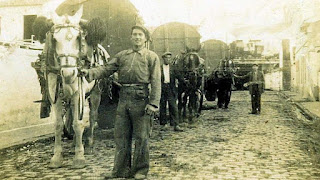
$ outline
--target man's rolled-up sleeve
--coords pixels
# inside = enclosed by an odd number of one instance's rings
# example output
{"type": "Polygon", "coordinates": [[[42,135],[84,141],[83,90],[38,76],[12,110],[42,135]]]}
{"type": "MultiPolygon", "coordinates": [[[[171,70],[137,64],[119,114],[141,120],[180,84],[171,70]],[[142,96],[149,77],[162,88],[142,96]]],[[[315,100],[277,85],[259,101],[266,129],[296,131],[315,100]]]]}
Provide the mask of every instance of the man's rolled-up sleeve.
{"type": "Polygon", "coordinates": [[[151,60],[152,58],[150,69],[150,79],[151,87],[150,100],[150,104],[155,105],[153,106],[159,107],[161,94],[161,74],[160,61],[158,56],[154,53],[154,55],[152,52],[151,60]]]}
{"type": "Polygon", "coordinates": [[[88,70],[88,81],[91,81],[95,79],[99,79],[110,76],[111,75],[116,71],[118,70],[119,66],[119,59],[121,55],[119,52],[115,57],[108,62],[105,66],[101,66],[94,68],[88,70]]]}

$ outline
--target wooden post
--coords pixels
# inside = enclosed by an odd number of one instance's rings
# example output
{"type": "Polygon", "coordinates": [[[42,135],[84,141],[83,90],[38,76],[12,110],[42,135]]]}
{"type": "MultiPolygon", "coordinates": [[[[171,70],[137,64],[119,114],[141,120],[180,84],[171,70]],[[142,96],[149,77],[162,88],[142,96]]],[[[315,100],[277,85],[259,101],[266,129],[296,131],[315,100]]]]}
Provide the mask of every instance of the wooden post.
{"type": "Polygon", "coordinates": [[[291,89],[291,70],[290,53],[290,41],[288,39],[284,39],[283,41],[282,39],[282,43],[283,59],[282,57],[283,63],[282,62],[283,66],[282,71],[283,79],[282,77],[283,90],[287,91],[291,89]]]}

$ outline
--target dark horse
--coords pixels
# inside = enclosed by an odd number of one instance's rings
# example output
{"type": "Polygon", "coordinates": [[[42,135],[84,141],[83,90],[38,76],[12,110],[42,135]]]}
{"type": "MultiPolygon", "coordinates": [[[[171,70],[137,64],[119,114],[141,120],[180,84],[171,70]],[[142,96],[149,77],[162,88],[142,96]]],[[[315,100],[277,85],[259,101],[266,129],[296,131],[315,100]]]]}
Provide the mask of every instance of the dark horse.
{"type": "Polygon", "coordinates": [[[189,123],[193,123],[193,117],[198,116],[201,110],[203,98],[202,90],[204,81],[203,80],[204,69],[203,66],[203,59],[201,59],[196,50],[188,49],[187,48],[187,52],[180,55],[176,57],[175,61],[175,65],[177,69],[178,77],[178,110],[180,121],[181,122],[187,117],[186,108],[188,103],[189,117],[189,123]]]}
{"type": "Polygon", "coordinates": [[[232,84],[234,84],[234,80],[233,76],[234,72],[234,64],[232,60],[230,59],[225,59],[221,60],[216,70],[214,71],[213,71],[211,79],[215,79],[215,82],[217,86],[217,91],[218,103],[217,101],[218,108],[223,108],[227,109],[230,102],[231,95],[232,89],[232,84]]]}

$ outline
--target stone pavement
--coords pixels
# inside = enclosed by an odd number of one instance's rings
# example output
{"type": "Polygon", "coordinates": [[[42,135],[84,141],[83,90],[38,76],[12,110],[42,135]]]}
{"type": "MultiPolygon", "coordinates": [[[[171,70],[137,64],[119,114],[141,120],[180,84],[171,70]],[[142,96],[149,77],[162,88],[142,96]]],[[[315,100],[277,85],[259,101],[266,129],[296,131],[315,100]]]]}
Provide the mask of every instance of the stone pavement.
{"type": "MultiPolygon", "coordinates": [[[[196,126],[185,127],[185,131],[177,133],[171,129],[163,130],[156,124],[150,144],[151,157],[149,179],[175,179],[250,179],[320,179],[320,170],[308,154],[303,139],[309,138],[304,134],[306,129],[295,125],[299,121],[292,114],[291,110],[286,102],[275,92],[267,91],[262,97],[262,115],[247,114],[250,110],[250,98],[247,91],[233,92],[231,103],[228,110],[216,109],[204,110],[196,126]]],[[[19,148],[8,149],[0,153],[0,179],[104,179],[105,174],[111,172],[113,165],[114,149],[115,149],[111,130],[96,130],[96,141],[93,155],[86,155],[87,166],[82,169],[71,169],[73,153],[71,142],[66,140],[64,144],[64,163],[62,168],[51,170],[48,166],[53,150],[53,139],[32,143],[19,148]]],[[[215,102],[205,102],[210,106],[215,102]]]]}
{"type": "Polygon", "coordinates": [[[318,101],[311,101],[307,99],[302,97],[299,93],[290,91],[281,91],[280,94],[283,97],[288,101],[289,101],[293,104],[298,107],[301,112],[310,120],[319,120],[320,118],[320,102],[318,101]]]}

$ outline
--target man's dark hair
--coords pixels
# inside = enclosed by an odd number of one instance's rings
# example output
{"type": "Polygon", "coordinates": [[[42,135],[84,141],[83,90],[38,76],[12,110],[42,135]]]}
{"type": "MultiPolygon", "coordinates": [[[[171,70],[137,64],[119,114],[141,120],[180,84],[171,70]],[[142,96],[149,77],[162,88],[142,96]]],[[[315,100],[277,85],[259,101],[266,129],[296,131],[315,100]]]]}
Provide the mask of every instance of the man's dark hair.
{"type": "Polygon", "coordinates": [[[131,35],[134,29],[139,29],[143,31],[146,37],[147,41],[150,40],[150,34],[148,30],[143,26],[139,25],[136,25],[132,27],[131,30],[131,35]]]}

